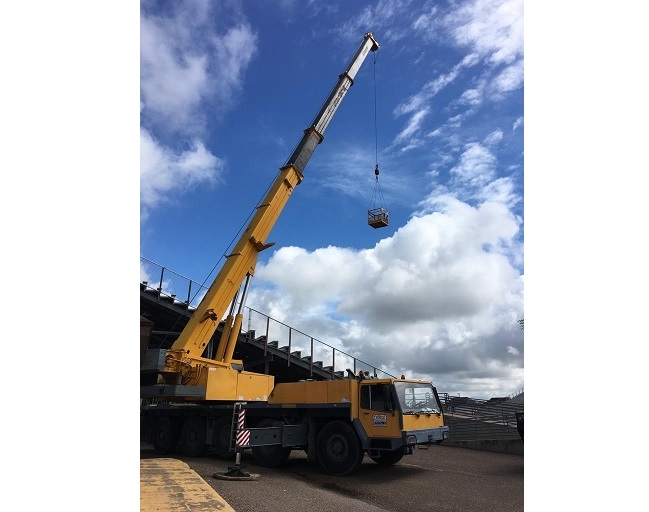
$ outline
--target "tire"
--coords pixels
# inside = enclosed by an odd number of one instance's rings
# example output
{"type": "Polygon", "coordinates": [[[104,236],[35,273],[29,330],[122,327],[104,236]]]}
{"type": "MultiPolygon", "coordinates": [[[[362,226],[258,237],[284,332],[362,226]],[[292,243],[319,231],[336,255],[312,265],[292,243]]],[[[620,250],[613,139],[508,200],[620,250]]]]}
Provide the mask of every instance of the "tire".
{"type": "Polygon", "coordinates": [[[155,453],[162,455],[169,454],[175,449],[178,442],[179,434],[179,430],[176,422],[170,418],[164,416],[158,418],[155,422],[153,430],[153,445],[155,453]]]}
{"type": "Polygon", "coordinates": [[[325,472],[335,476],[343,476],[349,474],[357,468],[362,461],[362,452],[358,438],[354,430],[349,424],[342,421],[331,421],[322,428],[317,439],[317,453],[319,462],[325,472]]]}
{"type": "Polygon", "coordinates": [[[206,423],[205,419],[198,417],[190,417],[185,420],[182,427],[180,435],[180,450],[183,455],[190,457],[199,457],[206,451],[206,423]]]}
{"type": "Polygon", "coordinates": [[[216,420],[214,427],[213,440],[213,446],[217,455],[223,458],[229,458],[233,455],[230,451],[231,430],[232,424],[232,419],[229,417],[223,417],[216,420]]]}
{"type": "MultiPolygon", "coordinates": [[[[259,466],[272,468],[281,467],[287,462],[291,452],[291,448],[285,448],[280,445],[268,445],[264,446],[252,446],[252,453],[255,461],[259,466]]],[[[264,427],[279,426],[283,425],[283,421],[279,420],[264,419],[256,426],[260,428],[264,427]]]]}
{"type": "Polygon", "coordinates": [[[378,464],[384,466],[391,466],[395,464],[400,461],[405,454],[405,447],[404,447],[391,451],[383,451],[380,453],[380,457],[376,457],[370,456],[371,459],[378,464]]]}

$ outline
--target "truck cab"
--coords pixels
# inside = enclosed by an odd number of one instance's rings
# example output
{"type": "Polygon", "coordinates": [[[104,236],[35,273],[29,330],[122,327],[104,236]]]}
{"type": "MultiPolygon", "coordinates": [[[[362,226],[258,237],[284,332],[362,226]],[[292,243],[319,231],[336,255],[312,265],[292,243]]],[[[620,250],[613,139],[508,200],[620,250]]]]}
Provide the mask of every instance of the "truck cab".
{"type": "Polygon", "coordinates": [[[368,380],[360,382],[359,397],[359,412],[358,419],[362,428],[368,435],[369,440],[367,449],[393,450],[403,446],[411,447],[417,444],[439,443],[448,436],[448,427],[444,427],[444,418],[440,402],[435,389],[431,382],[423,381],[390,379],[380,381],[368,380]],[[391,439],[391,444],[380,441],[386,438],[391,439]]]}

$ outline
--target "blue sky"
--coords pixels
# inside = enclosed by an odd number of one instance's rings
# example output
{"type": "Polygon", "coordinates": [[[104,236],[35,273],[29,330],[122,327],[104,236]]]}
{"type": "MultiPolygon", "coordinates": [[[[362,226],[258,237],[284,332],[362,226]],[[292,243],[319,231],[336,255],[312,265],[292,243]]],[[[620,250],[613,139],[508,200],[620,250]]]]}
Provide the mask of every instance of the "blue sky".
{"type": "Polygon", "coordinates": [[[369,55],[305,170],[305,179],[291,197],[269,237],[276,245],[261,254],[247,305],[392,373],[433,379],[439,390],[484,398],[507,395],[523,388],[524,337],[517,320],[524,318],[524,150],[523,5],[521,0],[438,2],[395,0],[375,2],[142,2],[140,25],[141,256],[201,283],[210,274],[307,128],[367,32],[372,32],[380,45],[378,52],[369,55]],[[376,230],[367,225],[367,209],[381,205],[389,211],[390,226],[376,230]],[[376,163],[382,197],[374,201],[376,163]]]}

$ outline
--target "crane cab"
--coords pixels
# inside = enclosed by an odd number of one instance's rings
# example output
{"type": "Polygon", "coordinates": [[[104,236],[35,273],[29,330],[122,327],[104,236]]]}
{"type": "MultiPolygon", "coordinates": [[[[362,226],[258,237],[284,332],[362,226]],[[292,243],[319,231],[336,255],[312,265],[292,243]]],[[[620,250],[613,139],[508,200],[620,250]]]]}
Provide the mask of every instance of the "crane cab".
{"type": "Polygon", "coordinates": [[[368,210],[368,224],[375,229],[388,226],[388,211],[382,207],[368,210]]]}

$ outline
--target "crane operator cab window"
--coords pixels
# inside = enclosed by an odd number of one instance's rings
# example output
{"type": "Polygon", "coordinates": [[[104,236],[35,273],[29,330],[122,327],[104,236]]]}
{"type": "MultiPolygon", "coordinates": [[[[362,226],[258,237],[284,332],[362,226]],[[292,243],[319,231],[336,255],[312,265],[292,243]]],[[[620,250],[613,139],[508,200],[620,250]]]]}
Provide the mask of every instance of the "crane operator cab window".
{"type": "Polygon", "coordinates": [[[384,412],[391,412],[395,410],[395,406],[392,399],[391,390],[391,386],[388,384],[372,384],[361,386],[360,393],[360,408],[384,412]]]}

